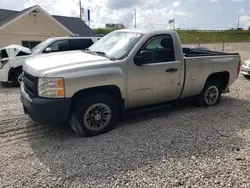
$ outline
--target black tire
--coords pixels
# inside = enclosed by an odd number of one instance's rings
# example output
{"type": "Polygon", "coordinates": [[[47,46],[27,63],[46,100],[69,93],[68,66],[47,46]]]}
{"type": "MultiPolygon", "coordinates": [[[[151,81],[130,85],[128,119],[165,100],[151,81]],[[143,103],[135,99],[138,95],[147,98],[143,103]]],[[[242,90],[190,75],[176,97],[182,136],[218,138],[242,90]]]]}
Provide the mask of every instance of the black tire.
{"type": "MultiPolygon", "coordinates": [[[[81,98],[76,99],[75,102],[73,111],[72,115],[70,119],[70,124],[73,130],[77,135],[86,137],[99,135],[110,131],[117,125],[119,117],[119,110],[118,105],[115,99],[111,96],[107,94],[96,94],[89,96],[85,96],[81,98]],[[105,126],[100,130],[90,130],[85,122],[88,120],[86,120],[85,116],[88,111],[93,105],[97,105],[98,104],[102,104],[106,105],[109,109],[111,113],[110,114],[110,118],[106,126],[105,126]],[[85,121],[84,120],[85,117],[85,121]]],[[[103,119],[101,117],[100,123],[103,119]]]]}
{"type": "Polygon", "coordinates": [[[20,86],[19,80],[18,80],[20,75],[22,74],[22,69],[19,68],[17,69],[12,73],[11,80],[13,83],[13,85],[17,87],[20,86]]]}
{"type": "Polygon", "coordinates": [[[248,75],[243,75],[245,78],[250,79],[250,76],[248,75]]]}
{"type": "Polygon", "coordinates": [[[8,87],[9,85],[9,83],[7,82],[1,82],[2,86],[4,87],[8,87]]]}
{"type": "Polygon", "coordinates": [[[202,106],[206,107],[207,106],[214,106],[218,104],[220,100],[221,96],[221,89],[220,84],[219,82],[215,80],[210,80],[212,81],[208,81],[205,86],[200,95],[196,97],[195,101],[195,105],[200,107],[202,106]],[[216,94],[218,91],[218,95],[217,93],[216,96],[213,102],[209,103],[208,104],[208,99],[205,98],[209,96],[206,96],[207,92],[210,88],[211,91],[212,87],[215,91],[216,89],[216,94]]]}

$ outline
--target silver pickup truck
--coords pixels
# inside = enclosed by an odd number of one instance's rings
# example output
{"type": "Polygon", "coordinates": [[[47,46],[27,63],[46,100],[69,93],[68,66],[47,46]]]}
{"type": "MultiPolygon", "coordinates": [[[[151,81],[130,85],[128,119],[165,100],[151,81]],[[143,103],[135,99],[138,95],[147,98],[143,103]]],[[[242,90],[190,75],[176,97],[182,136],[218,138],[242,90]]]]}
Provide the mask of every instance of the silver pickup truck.
{"type": "Polygon", "coordinates": [[[27,59],[23,67],[24,75],[23,83],[21,85],[21,100],[24,106],[24,110],[32,119],[40,124],[52,124],[66,122],[70,122],[71,127],[77,135],[86,136],[92,136],[104,133],[110,131],[118,122],[123,115],[124,111],[161,103],[168,102],[188,97],[194,97],[197,105],[204,106],[211,106],[215,105],[219,102],[221,94],[229,91],[229,87],[238,77],[241,66],[241,61],[238,53],[226,53],[211,51],[194,50],[187,48],[182,48],[178,35],[175,31],[159,30],[118,30],[107,35],[94,44],[87,50],[83,51],[65,52],[57,54],[48,54],[27,59]]]}

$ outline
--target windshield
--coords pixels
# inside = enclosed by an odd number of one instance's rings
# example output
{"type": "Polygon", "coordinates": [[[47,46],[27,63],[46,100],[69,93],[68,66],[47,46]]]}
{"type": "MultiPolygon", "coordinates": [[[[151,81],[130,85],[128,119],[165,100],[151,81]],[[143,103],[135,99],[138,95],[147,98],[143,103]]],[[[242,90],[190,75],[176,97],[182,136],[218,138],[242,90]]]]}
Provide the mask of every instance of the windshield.
{"type": "Polygon", "coordinates": [[[30,50],[35,53],[39,53],[44,47],[45,46],[52,41],[52,38],[50,38],[40,43],[33,48],[30,50]]]}
{"type": "Polygon", "coordinates": [[[111,59],[119,59],[125,56],[139,40],[142,36],[143,35],[139,33],[127,32],[113,32],[109,34],[102,38],[90,47],[89,50],[91,52],[95,52],[99,54],[101,53],[111,59]]]}

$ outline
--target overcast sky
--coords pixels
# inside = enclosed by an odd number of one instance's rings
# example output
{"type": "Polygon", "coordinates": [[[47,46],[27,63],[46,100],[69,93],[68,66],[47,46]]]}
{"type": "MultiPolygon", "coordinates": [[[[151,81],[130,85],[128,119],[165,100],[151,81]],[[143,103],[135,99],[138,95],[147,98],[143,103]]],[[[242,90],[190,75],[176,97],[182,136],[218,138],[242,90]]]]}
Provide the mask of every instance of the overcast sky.
{"type": "MultiPolygon", "coordinates": [[[[176,0],[101,0],[82,0],[82,5],[85,9],[90,9],[91,13],[91,27],[104,27],[104,23],[121,23],[131,28],[134,24],[134,10],[137,9],[137,23],[138,27],[170,28],[172,26],[167,23],[169,19],[176,18],[177,27],[189,29],[193,28],[198,29],[223,29],[235,27],[237,26],[237,20],[240,15],[240,26],[247,28],[250,24],[250,0],[176,0]]],[[[0,8],[6,9],[21,10],[30,6],[37,4],[39,5],[51,14],[67,16],[79,16],[79,8],[77,4],[78,0],[0,0],[0,8]]]]}

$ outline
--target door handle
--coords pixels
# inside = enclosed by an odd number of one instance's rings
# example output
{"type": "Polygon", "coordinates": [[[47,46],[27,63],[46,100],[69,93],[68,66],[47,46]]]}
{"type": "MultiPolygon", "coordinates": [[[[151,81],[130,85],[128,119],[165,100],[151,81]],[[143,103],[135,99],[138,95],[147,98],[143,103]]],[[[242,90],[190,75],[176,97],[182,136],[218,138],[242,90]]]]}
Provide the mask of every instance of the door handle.
{"type": "Polygon", "coordinates": [[[178,69],[176,68],[170,68],[166,70],[166,72],[170,72],[170,73],[178,71],[178,69]]]}

